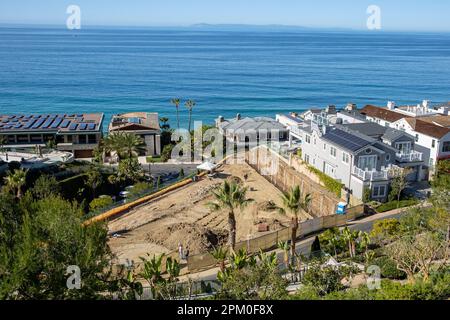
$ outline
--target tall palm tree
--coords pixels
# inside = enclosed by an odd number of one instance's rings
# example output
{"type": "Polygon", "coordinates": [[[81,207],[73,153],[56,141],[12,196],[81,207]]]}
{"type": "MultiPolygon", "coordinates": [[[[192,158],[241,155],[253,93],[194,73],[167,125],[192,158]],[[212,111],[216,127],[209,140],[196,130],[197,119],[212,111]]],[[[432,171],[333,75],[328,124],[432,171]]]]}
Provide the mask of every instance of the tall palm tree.
{"type": "Polygon", "coordinates": [[[235,212],[237,208],[241,209],[245,207],[250,202],[254,200],[246,198],[247,188],[239,186],[236,182],[232,182],[224,181],[224,184],[215,191],[211,191],[216,201],[208,203],[208,205],[211,209],[215,211],[224,209],[228,210],[228,227],[229,231],[228,240],[228,244],[231,251],[234,251],[236,240],[236,223],[235,212]]]}
{"type": "Polygon", "coordinates": [[[190,134],[191,131],[191,124],[192,112],[193,108],[196,104],[197,103],[193,100],[188,99],[190,100],[186,101],[185,106],[187,107],[189,114],[189,124],[188,128],[190,134]]]}
{"type": "Polygon", "coordinates": [[[103,177],[102,175],[99,167],[93,166],[87,173],[86,185],[92,190],[92,194],[94,199],[96,196],[96,191],[103,181],[103,177]]]}
{"type": "Polygon", "coordinates": [[[111,134],[103,140],[104,147],[106,151],[115,151],[119,157],[119,159],[129,159],[138,156],[142,152],[146,151],[144,140],[140,137],[132,133],[118,131],[111,134]]]}
{"type": "Polygon", "coordinates": [[[176,109],[177,124],[177,128],[180,129],[179,115],[179,111],[180,99],[178,98],[173,98],[172,100],[171,98],[171,103],[175,105],[176,109]]]}
{"type": "Polygon", "coordinates": [[[307,194],[303,197],[299,185],[293,187],[287,192],[283,193],[281,197],[283,203],[283,207],[278,210],[285,215],[286,211],[292,216],[291,235],[291,259],[294,260],[296,253],[295,249],[296,245],[297,232],[299,223],[298,220],[298,215],[301,210],[308,212],[311,201],[311,195],[307,194]]]}
{"type": "Polygon", "coordinates": [[[26,179],[27,171],[22,169],[17,169],[13,171],[15,172],[9,172],[8,175],[4,178],[6,183],[6,186],[12,190],[16,192],[17,199],[22,197],[22,188],[25,184],[26,183],[26,179]]]}

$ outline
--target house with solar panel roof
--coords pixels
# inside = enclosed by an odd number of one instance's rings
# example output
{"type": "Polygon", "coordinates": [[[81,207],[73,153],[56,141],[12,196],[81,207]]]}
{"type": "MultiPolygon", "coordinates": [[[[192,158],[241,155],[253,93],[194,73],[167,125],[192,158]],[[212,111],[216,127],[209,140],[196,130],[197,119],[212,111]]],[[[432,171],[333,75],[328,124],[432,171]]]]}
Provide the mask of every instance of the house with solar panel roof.
{"type": "Polygon", "coordinates": [[[380,201],[385,201],[388,195],[390,181],[392,177],[390,173],[392,168],[398,165],[396,158],[397,149],[374,137],[369,136],[343,126],[330,125],[326,115],[322,117],[316,117],[312,120],[304,123],[298,127],[302,132],[302,158],[305,162],[344,184],[354,197],[362,199],[366,188],[370,189],[371,198],[380,201]]]}
{"type": "Polygon", "coordinates": [[[71,152],[75,158],[88,158],[92,157],[93,151],[99,144],[102,137],[102,131],[103,113],[96,113],[86,114],[82,114],[16,114],[0,115],[0,135],[4,137],[6,142],[5,147],[11,150],[18,149],[34,149],[37,147],[45,147],[49,141],[55,142],[57,150],[71,152]]]}

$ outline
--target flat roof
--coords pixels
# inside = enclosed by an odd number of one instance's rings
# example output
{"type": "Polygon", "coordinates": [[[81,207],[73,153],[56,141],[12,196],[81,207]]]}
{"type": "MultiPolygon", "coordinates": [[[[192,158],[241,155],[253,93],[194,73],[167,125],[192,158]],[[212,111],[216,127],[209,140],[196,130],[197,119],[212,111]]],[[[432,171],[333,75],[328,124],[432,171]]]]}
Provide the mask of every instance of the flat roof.
{"type": "Polygon", "coordinates": [[[96,132],[100,131],[103,118],[103,113],[95,113],[87,114],[79,113],[77,114],[0,114],[0,134],[15,134],[36,132],[37,133],[43,133],[47,132],[54,133],[96,132]]]}

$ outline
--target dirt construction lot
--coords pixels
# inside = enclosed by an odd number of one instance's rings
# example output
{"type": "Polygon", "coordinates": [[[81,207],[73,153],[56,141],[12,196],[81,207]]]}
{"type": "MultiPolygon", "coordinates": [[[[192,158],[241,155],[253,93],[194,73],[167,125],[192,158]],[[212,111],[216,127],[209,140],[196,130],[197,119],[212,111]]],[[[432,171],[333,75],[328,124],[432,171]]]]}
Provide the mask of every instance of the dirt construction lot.
{"type": "MultiPolygon", "coordinates": [[[[237,225],[237,241],[244,240],[251,236],[258,236],[258,224],[265,223],[269,225],[269,230],[272,231],[288,225],[289,217],[281,214],[267,202],[272,201],[277,206],[281,206],[281,192],[249,166],[245,164],[226,164],[218,169],[218,175],[214,178],[204,177],[201,181],[191,184],[140,207],[108,223],[109,230],[112,235],[109,243],[112,250],[116,255],[119,263],[124,263],[127,259],[138,262],[140,257],[169,252],[177,249],[179,242],[185,247],[189,245],[190,255],[210,250],[213,246],[225,243],[227,238],[227,211],[211,212],[207,204],[214,200],[210,191],[221,185],[225,179],[241,181],[248,189],[247,197],[255,200],[244,209],[236,213],[237,225]]],[[[306,212],[302,217],[302,221],[307,218],[306,212]]]]}

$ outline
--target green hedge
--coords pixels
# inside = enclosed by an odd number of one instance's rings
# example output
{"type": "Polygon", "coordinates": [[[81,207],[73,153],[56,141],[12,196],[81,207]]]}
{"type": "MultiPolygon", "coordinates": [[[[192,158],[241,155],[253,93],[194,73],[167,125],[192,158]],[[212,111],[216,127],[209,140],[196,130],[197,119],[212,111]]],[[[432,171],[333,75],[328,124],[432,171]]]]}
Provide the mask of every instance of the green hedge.
{"type": "Polygon", "coordinates": [[[345,185],[327,175],[319,170],[311,166],[308,166],[308,169],[312,172],[319,177],[320,180],[324,185],[326,189],[334,193],[339,199],[341,196],[341,190],[343,187],[345,185]]]}
{"type": "Polygon", "coordinates": [[[401,200],[398,204],[396,200],[385,203],[381,205],[376,208],[376,211],[380,213],[396,209],[415,205],[418,203],[418,200],[414,199],[408,199],[404,200],[401,200]]]}

